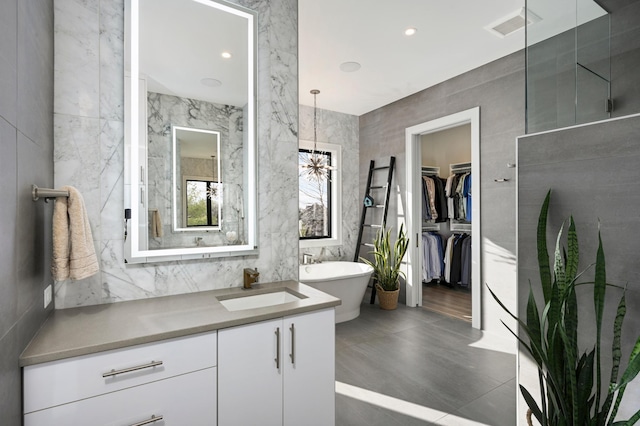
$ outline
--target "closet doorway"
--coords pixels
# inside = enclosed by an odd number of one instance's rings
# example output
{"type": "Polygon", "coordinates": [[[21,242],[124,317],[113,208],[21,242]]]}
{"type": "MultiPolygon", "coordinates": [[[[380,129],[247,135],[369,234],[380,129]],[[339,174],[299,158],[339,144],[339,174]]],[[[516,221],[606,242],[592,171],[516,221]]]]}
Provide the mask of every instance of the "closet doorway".
{"type": "Polygon", "coordinates": [[[480,235],[479,106],[472,109],[417,125],[406,129],[407,177],[407,214],[405,218],[407,227],[417,244],[411,244],[407,261],[407,283],[406,302],[408,306],[423,306],[442,312],[452,309],[460,316],[470,315],[473,328],[481,329],[480,235]],[[435,260],[440,249],[446,261],[442,263],[435,260]],[[453,197],[445,196],[445,191],[453,197]]]}

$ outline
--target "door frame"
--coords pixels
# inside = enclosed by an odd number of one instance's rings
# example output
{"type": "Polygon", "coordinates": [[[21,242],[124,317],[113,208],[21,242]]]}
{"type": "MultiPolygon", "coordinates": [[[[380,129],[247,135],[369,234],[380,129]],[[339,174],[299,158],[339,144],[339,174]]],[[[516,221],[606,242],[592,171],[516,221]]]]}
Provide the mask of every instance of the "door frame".
{"type": "Polygon", "coordinates": [[[422,281],[421,277],[422,265],[422,239],[420,238],[422,230],[422,221],[413,218],[421,218],[421,142],[419,138],[423,135],[433,133],[467,124],[471,124],[471,157],[473,181],[472,188],[472,233],[473,237],[472,254],[472,327],[481,330],[481,302],[482,298],[481,289],[481,227],[480,208],[481,204],[480,191],[480,107],[476,107],[406,128],[406,180],[407,184],[406,199],[408,213],[405,218],[409,236],[413,235],[416,239],[416,244],[411,244],[408,250],[408,255],[406,277],[406,304],[411,307],[422,306],[422,281]]]}

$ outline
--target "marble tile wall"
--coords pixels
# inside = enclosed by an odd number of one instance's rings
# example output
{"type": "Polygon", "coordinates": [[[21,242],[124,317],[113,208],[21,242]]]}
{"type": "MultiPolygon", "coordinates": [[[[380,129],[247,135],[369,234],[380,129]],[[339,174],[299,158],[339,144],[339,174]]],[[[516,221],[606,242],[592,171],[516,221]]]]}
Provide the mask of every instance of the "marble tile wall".
{"type": "MultiPolygon", "coordinates": [[[[318,108],[317,119],[317,142],[341,145],[342,151],[342,245],[326,246],[324,255],[327,260],[338,259],[352,261],[355,253],[355,247],[357,240],[361,212],[358,183],[359,175],[359,121],[357,116],[350,115],[318,108]]],[[[313,141],[314,134],[313,107],[300,105],[300,140],[313,141]]],[[[303,253],[311,253],[318,257],[321,251],[320,247],[300,249],[299,255],[301,260],[303,253]]]]}
{"type": "Polygon", "coordinates": [[[123,63],[124,0],[55,0],[55,47],[54,154],[55,186],[74,185],[84,194],[101,268],[99,275],[81,281],[56,283],[55,308],[98,304],[242,285],[242,267],[258,267],[263,281],[296,279],[298,273],[297,196],[298,97],[297,80],[297,0],[231,0],[258,13],[258,105],[257,109],[259,252],[258,256],[149,264],[125,265],[123,255],[124,92],[123,63]]]}
{"type": "Polygon", "coordinates": [[[43,290],[52,283],[50,273],[51,255],[51,233],[52,203],[34,202],[31,196],[31,184],[50,189],[53,184],[53,0],[2,0],[0,4],[0,181],[0,268],[0,423],[4,426],[20,426],[22,422],[22,380],[18,357],[51,312],[54,305],[44,307],[43,290]]]}
{"type": "MultiPolygon", "coordinates": [[[[215,104],[194,99],[186,99],[158,93],[148,93],[148,181],[147,185],[149,208],[155,208],[159,210],[164,232],[162,237],[149,239],[149,249],[156,249],[191,246],[195,245],[193,233],[173,232],[172,189],[172,134],[165,131],[166,127],[170,125],[199,129],[219,131],[221,143],[220,150],[222,169],[222,180],[224,184],[223,205],[224,231],[234,230],[240,235],[244,235],[244,224],[242,229],[238,227],[240,220],[237,205],[241,195],[243,179],[243,158],[242,109],[232,106],[215,104]],[[236,208],[232,208],[231,201],[236,208]]],[[[193,165],[186,174],[192,176],[213,176],[211,160],[188,159],[190,163],[205,163],[199,167],[193,165]],[[206,171],[197,172],[198,169],[206,171]]],[[[204,245],[220,245],[224,243],[225,234],[220,232],[199,233],[204,245]]],[[[182,179],[177,188],[177,198],[181,199],[182,179]]],[[[182,203],[179,203],[177,217],[182,218],[182,203]]]]}

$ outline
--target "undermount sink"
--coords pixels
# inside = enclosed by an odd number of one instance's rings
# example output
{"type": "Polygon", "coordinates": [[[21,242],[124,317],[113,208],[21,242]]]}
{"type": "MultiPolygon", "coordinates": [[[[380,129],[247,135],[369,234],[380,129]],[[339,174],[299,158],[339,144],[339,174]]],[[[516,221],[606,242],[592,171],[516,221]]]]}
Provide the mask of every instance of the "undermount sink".
{"type": "Polygon", "coordinates": [[[234,311],[259,308],[264,307],[279,305],[291,302],[299,301],[303,298],[285,289],[281,289],[273,292],[250,295],[240,294],[236,296],[218,297],[219,302],[229,311],[234,311]]]}

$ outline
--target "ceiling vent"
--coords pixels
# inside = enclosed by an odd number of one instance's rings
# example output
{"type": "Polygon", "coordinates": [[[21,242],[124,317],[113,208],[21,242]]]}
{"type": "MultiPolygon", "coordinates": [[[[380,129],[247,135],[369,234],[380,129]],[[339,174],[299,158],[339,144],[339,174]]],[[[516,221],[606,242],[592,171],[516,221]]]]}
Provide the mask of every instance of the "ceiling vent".
{"type": "MultiPolygon", "coordinates": [[[[497,36],[503,38],[525,27],[525,7],[519,10],[499,19],[491,24],[483,28],[497,36]]],[[[541,20],[542,19],[529,10],[527,16],[527,20],[528,24],[532,24],[541,20]]]]}

